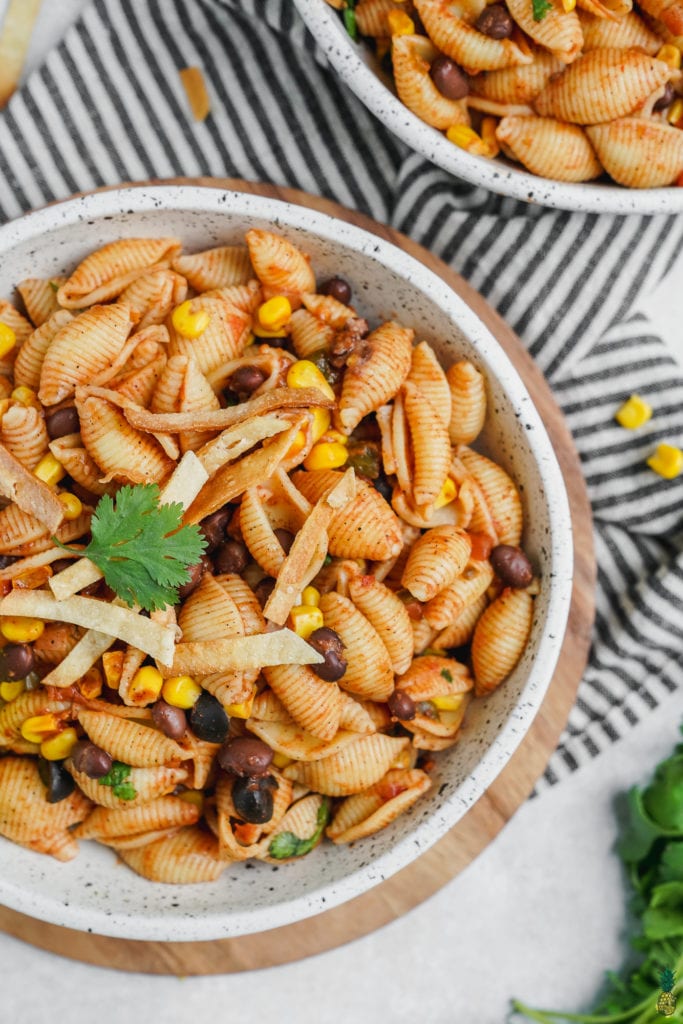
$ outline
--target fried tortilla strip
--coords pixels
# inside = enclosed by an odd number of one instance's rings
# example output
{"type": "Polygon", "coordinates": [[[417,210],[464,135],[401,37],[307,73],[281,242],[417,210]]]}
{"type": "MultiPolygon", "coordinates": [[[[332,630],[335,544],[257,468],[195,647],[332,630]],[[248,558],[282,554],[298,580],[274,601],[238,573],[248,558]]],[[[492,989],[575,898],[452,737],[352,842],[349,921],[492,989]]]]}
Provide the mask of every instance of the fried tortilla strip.
{"type": "Polygon", "coordinates": [[[42,680],[43,686],[67,687],[82,677],[95,663],[98,659],[114,642],[113,636],[90,629],[81,638],[62,661],[42,680]]]}
{"type": "MultiPolygon", "coordinates": [[[[0,581],[7,580],[11,580],[25,572],[48,565],[55,561],[68,558],[68,554],[62,549],[56,546],[54,546],[44,551],[19,559],[0,571],[0,581]]],[[[75,550],[83,546],[73,545],[71,550],[75,550]]]]}
{"type": "Polygon", "coordinates": [[[166,628],[128,608],[87,597],[76,596],[60,601],[44,591],[23,591],[15,590],[0,601],[0,615],[32,617],[55,621],[68,622],[99,631],[106,630],[108,636],[114,637],[141,649],[164,665],[172,665],[175,642],[175,630],[166,628]]]}
{"type": "Polygon", "coordinates": [[[291,425],[288,421],[281,420],[277,416],[265,414],[243,422],[235,427],[227,428],[219,436],[205,444],[196,454],[208,475],[213,475],[223,464],[235,460],[259,442],[284,431],[291,425]]]}
{"type": "Polygon", "coordinates": [[[166,678],[189,674],[195,677],[207,676],[215,672],[231,669],[244,670],[268,666],[294,664],[320,664],[324,659],[309,644],[295,633],[285,628],[269,633],[176,644],[172,665],[163,662],[160,670],[166,678]]]}
{"type": "Polygon", "coordinates": [[[0,494],[16,503],[21,510],[33,516],[52,532],[56,531],[64,517],[64,509],[55,492],[20,463],[4,446],[0,443],[0,494]]]}
{"type": "Polygon", "coordinates": [[[299,429],[299,424],[295,423],[272,443],[247,455],[237,462],[225,465],[211,478],[185,514],[184,523],[197,523],[242,493],[250,486],[273,475],[290,448],[299,429]]]}
{"type": "MultiPolygon", "coordinates": [[[[207,473],[193,452],[187,451],[160,492],[159,504],[180,503],[185,509],[194,499],[208,479],[207,473]]],[[[102,578],[103,574],[94,563],[86,557],[80,559],[49,580],[49,585],[55,597],[60,601],[69,598],[85,587],[102,578]]]]}
{"type": "Polygon", "coordinates": [[[239,405],[217,410],[201,410],[179,413],[152,413],[132,403],[125,405],[125,414],[130,424],[140,430],[150,432],[177,432],[187,430],[222,430],[258,415],[284,408],[297,409],[307,409],[311,407],[331,408],[335,403],[316,388],[294,389],[284,387],[274,389],[239,405]]]}
{"type": "Polygon", "coordinates": [[[348,469],[340,481],[316,502],[311,512],[298,532],[290,550],[280,569],[275,586],[264,608],[264,617],[282,626],[302,590],[317,574],[324,563],[328,546],[327,527],[335,511],[355,497],[355,474],[353,469],[348,469]]]}

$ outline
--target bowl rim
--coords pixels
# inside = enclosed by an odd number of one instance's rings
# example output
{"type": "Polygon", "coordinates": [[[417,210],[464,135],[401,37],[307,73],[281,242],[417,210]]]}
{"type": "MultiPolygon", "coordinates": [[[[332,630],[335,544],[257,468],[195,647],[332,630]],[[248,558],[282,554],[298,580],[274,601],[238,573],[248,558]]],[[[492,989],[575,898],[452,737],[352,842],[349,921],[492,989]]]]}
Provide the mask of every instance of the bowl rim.
{"type": "Polygon", "coordinates": [[[552,496],[551,544],[554,584],[548,598],[545,626],[534,661],[518,700],[474,770],[443,805],[372,862],[336,880],[279,903],[246,911],[205,913],[199,918],[185,914],[123,913],[85,907],[25,891],[0,872],[0,904],[57,925],[130,939],[165,941],[199,941],[252,933],[279,927],[327,910],[363,893],[412,862],[454,826],[502,770],[528,731],[548,689],[563,641],[570,608],[573,579],[573,547],[570,508],[562,474],[543,422],[511,360],[478,316],[440,277],[411,255],[377,235],[348,222],[283,200],[209,186],[164,184],[128,186],[78,196],[29,213],[0,227],[0,254],[5,254],[15,246],[37,240],[50,231],[104,218],[170,209],[175,211],[218,214],[222,211],[271,220],[280,231],[292,227],[360,253],[401,277],[407,277],[431,301],[451,318],[490,365],[495,358],[496,373],[514,409],[523,408],[525,419],[534,427],[526,433],[545,493],[552,496]]]}
{"type": "Polygon", "coordinates": [[[450,143],[443,134],[423,121],[403,104],[362,59],[358,47],[343,29],[334,9],[323,0],[293,0],[301,18],[334,69],[367,108],[401,140],[436,166],[472,184],[481,186],[495,193],[529,203],[573,212],[652,215],[683,213],[683,189],[672,186],[649,189],[630,189],[613,184],[570,183],[544,178],[512,165],[473,155],[450,143]]]}

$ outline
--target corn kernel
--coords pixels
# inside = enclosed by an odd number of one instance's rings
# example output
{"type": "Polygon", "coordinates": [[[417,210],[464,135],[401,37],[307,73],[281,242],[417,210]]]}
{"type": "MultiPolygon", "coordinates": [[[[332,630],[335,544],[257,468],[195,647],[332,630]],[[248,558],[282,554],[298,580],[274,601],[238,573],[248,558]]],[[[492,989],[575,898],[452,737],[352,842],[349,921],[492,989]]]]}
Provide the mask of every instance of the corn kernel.
{"type": "Polygon", "coordinates": [[[181,799],[202,809],[204,804],[204,796],[202,790],[186,790],[178,794],[179,799],[181,799]]]}
{"type": "Polygon", "coordinates": [[[434,508],[437,509],[441,508],[449,504],[455,499],[457,492],[456,486],[453,480],[449,477],[447,477],[434,503],[434,508]]]}
{"type": "Polygon", "coordinates": [[[656,59],[661,60],[674,70],[681,69],[682,59],[681,52],[676,45],[668,44],[664,44],[659,50],[656,55],[656,59]]]}
{"type": "Polygon", "coordinates": [[[191,304],[192,300],[186,300],[174,309],[171,316],[172,324],[177,333],[189,339],[194,339],[200,336],[208,327],[210,320],[210,313],[204,309],[193,311],[191,304]]]}
{"type": "Polygon", "coordinates": [[[565,13],[571,13],[575,9],[576,5],[576,0],[562,0],[562,6],[565,13]]]}
{"type": "Polygon", "coordinates": [[[15,401],[27,406],[34,406],[39,407],[40,404],[38,400],[36,392],[26,386],[17,386],[11,393],[10,397],[15,401]]]}
{"type": "Polygon", "coordinates": [[[102,662],[107,686],[112,689],[118,689],[122,673],[124,652],[122,651],[107,651],[102,656],[102,662]]]}
{"type": "Polygon", "coordinates": [[[76,519],[81,515],[83,508],[82,502],[77,496],[66,491],[59,494],[59,500],[64,509],[64,519],[67,521],[72,521],[76,519]]]}
{"type": "Polygon", "coordinates": [[[620,425],[626,429],[636,429],[648,422],[652,416],[653,411],[650,405],[646,402],[637,394],[632,394],[628,400],[624,402],[615,415],[615,418],[620,425]]]}
{"type": "Polygon", "coordinates": [[[0,698],[6,702],[10,702],[14,700],[24,692],[25,688],[25,680],[17,680],[15,681],[6,681],[0,682],[0,698]]]}
{"type": "Polygon", "coordinates": [[[33,470],[33,474],[39,479],[50,486],[54,486],[66,475],[66,471],[62,465],[55,457],[52,453],[47,453],[39,462],[33,470]]]}
{"type": "Polygon", "coordinates": [[[667,120],[672,126],[677,126],[679,122],[683,121],[683,98],[678,98],[670,106],[667,116],[667,120]]]}
{"type": "Polygon", "coordinates": [[[309,360],[298,360],[288,370],[286,382],[290,388],[305,388],[314,387],[321,391],[328,398],[334,401],[335,397],[334,391],[317,366],[309,360]]]}
{"type": "Polygon", "coordinates": [[[281,769],[292,763],[293,759],[284,754],[280,752],[276,751],[274,754],[272,763],[277,768],[281,769]]]}
{"type": "Polygon", "coordinates": [[[481,136],[483,141],[489,149],[492,157],[497,156],[500,152],[500,145],[497,138],[496,132],[498,124],[498,119],[494,117],[489,116],[482,118],[481,129],[481,136]]]}
{"type": "Polygon", "coordinates": [[[287,459],[296,455],[303,450],[307,442],[306,432],[302,430],[298,430],[294,437],[292,442],[286,454],[287,459]]]}
{"type": "Polygon", "coordinates": [[[1,358],[8,354],[16,345],[17,340],[14,330],[8,325],[0,321],[0,358],[1,358]]]}
{"type": "Polygon", "coordinates": [[[70,756],[78,740],[78,734],[74,728],[69,727],[56,734],[56,735],[42,741],[40,745],[40,753],[46,759],[52,761],[62,760],[70,756]]]}
{"type": "Polygon", "coordinates": [[[317,407],[312,410],[313,421],[311,428],[311,435],[314,443],[318,442],[326,433],[330,427],[331,417],[329,410],[317,407]]]}
{"type": "Polygon", "coordinates": [[[46,737],[59,731],[60,723],[58,718],[53,713],[48,713],[43,715],[35,716],[29,718],[24,721],[21,726],[21,734],[23,738],[29,742],[37,743],[41,743],[46,737]]]}
{"type": "Polygon", "coordinates": [[[449,126],[446,133],[448,139],[454,144],[472,154],[489,157],[491,153],[490,149],[482,139],[473,129],[466,125],[460,124],[449,126]]]}
{"type": "Polygon", "coordinates": [[[139,706],[150,703],[157,700],[161,692],[164,680],[156,666],[147,665],[140,668],[134,675],[129,685],[128,692],[129,699],[139,706]]]}
{"type": "Polygon", "coordinates": [[[262,304],[257,311],[257,322],[253,332],[259,336],[259,329],[278,334],[286,327],[293,313],[289,299],[285,296],[274,296],[262,304]]]}
{"type": "Polygon", "coordinates": [[[324,440],[341,444],[348,445],[349,440],[348,436],[335,429],[328,429],[323,436],[324,440]]]}
{"type": "Polygon", "coordinates": [[[316,607],[319,605],[321,595],[318,589],[310,585],[305,587],[301,596],[301,605],[305,606],[316,607]]]}
{"type": "Polygon", "coordinates": [[[445,711],[454,711],[459,709],[462,704],[464,695],[462,694],[452,694],[446,695],[431,697],[431,702],[438,710],[445,711]]]}
{"type": "Polygon", "coordinates": [[[0,622],[0,631],[6,640],[12,643],[26,643],[31,642],[37,639],[42,635],[45,625],[43,621],[35,618],[10,616],[4,616],[0,622]]]}
{"type": "Polygon", "coordinates": [[[244,719],[248,719],[251,715],[255,694],[252,694],[247,701],[236,704],[231,704],[226,706],[225,709],[229,717],[244,719]]]}
{"type": "Polygon", "coordinates": [[[161,692],[164,700],[170,705],[187,710],[193,707],[203,691],[193,678],[187,675],[168,678],[163,684],[161,692]]]}
{"type": "Polygon", "coordinates": [[[392,10],[387,15],[387,20],[391,35],[411,35],[415,33],[415,25],[412,19],[403,11],[392,10]]]}
{"type": "Polygon", "coordinates": [[[293,628],[297,635],[307,640],[313,631],[323,626],[324,622],[322,611],[316,607],[302,605],[293,607],[290,613],[293,628]]]}
{"type": "Polygon", "coordinates": [[[348,459],[348,450],[344,445],[334,442],[322,442],[315,445],[304,460],[304,467],[309,470],[335,469],[344,465],[348,459]]]}
{"type": "Polygon", "coordinates": [[[647,465],[655,472],[666,479],[673,479],[680,475],[683,470],[683,452],[677,447],[666,443],[658,444],[656,451],[651,457],[647,459],[647,465]]]}
{"type": "MultiPolygon", "coordinates": [[[[0,398],[0,419],[3,416],[10,406],[10,398],[0,398]]],[[[3,376],[2,380],[7,380],[3,376]]]]}
{"type": "MultiPolygon", "coordinates": [[[[95,699],[101,695],[103,687],[103,681],[101,672],[97,666],[92,666],[81,678],[78,684],[78,689],[84,698],[92,700],[95,699]]],[[[115,652],[123,654],[124,652],[115,652]]]]}

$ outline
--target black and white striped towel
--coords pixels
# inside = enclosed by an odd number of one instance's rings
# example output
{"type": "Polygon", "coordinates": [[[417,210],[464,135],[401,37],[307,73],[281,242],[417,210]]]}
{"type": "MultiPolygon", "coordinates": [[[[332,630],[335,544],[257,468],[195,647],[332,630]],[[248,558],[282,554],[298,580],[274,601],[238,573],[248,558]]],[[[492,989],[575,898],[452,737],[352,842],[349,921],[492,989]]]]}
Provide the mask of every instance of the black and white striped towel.
{"type": "Polygon", "coordinates": [[[593,504],[599,572],[597,630],[589,665],[570,722],[544,778],[551,784],[603,749],[683,681],[683,478],[668,483],[644,468],[643,461],[658,440],[683,441],[683,375],[663,344],[633,312],[639,296],[649,294],[670,268],[683,241],[683,218],[601,216],[546,210],[496,196],[450,177],[407,149],[379,124],[326,66],[289,0],[95,0],[0,116],[0,216],[5,219],[71,193],[117,182],[182,175],[238,176],[299,187],[356,208],[407,233],[446,260],[492,303],[522,338],[555,390],[578,445],[593,504]],[[211,97],[211,113],[203,124],[192,121],[177,70],[191,64],[202,67],[211,97]],[[634,437],[612,421],[616,406],[635,389],[653,403],[657,417],[634,437]]]}

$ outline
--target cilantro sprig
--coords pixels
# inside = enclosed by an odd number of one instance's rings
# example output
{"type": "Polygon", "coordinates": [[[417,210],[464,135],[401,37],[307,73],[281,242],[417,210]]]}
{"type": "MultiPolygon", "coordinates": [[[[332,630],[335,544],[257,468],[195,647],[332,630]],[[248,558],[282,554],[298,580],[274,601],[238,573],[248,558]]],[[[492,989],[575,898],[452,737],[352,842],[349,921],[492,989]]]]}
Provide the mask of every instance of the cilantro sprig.
{"type": "Polygon", "coordinates": [[[547,0],[532,0],[532,6],[533,20],[536,22],[541,22],[552,9],[553,5],[547,0]]]}
{"type": "Polygon", "coordinates": [[[146,611],[153,611],[178,602],[178,587],[190,580],[189,567],[199,562],[207,542],[197,525],[181,525],[183,510],[181,503],[159,504],[159,488],[155,483],[121,487],[114,498],[106,494],[100,499],[91,519],[91,541],[83,551],[66,548],[70,553],[86,556],[100,569],[106,582],[128,606],[137,605],[146,611]]]}
{"type": "Polygon", "coordinates": [[[318,843],[329,818],[329,802],[325,798],[318,810],[316,820],[316,828],[313,834],[307,839],[301,839],[291,832],[287,831],[277,834],[271,842],[268,851],[270,856],[276,859],[285,859],[302,856],[310,852],[318,843]]]}
{"type": "Polygon", "coordinates": [[[355,11],[356,0],[346,0],[346,6],[343,11],[343,20],[346,31],[353,41],[357,40],[358,36],[358,29],[355,11]]]}
{"type": "Polygon", "coordinates": [[[111,787],[114,795],[123,800],[133,800],[137,795],[137,791],[130,780],[131,766],[119,761],[113,761],[112,765],[108,773],[97,781],[102,785],[111,787]]]}
{"type": "Polygon", "coordinates": [[[652,782],[643,789],[634,788],[628,793],[627,824],[617,849],[636,893],[632,900],[632,909],[639,919],[639,931],[631,943],[641,955],[640,964],[626,973],[607,972],[605,990],[595,1010],[588,1014],[576,1014],[529,1008],[517,1000],[512,1003],[513,1010],[528,1020],[544,1024],[565,1021],[581,1022],[586,1024],[658,1024],[667,1016],[674,1020],[683,1021],[683,840],[683,743],[669,757],[658,765],[652,782]],[[667,992],[674,1009],[666,1013],[662,1004],[667,992]]]}

